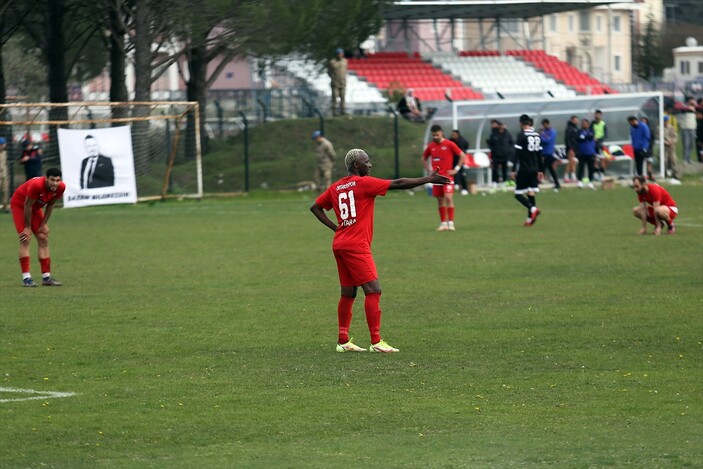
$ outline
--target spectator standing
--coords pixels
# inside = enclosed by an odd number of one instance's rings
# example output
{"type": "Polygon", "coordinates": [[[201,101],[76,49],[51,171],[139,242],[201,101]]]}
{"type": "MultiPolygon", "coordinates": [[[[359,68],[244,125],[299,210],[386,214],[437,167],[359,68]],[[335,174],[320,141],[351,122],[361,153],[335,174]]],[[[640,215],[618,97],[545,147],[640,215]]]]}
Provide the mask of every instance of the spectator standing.
{"type": "Polygon", "coordinates": [[[352,149],[346,154],[345,159],[348,175],[336,182],[326,191],[317,198],[310,209],[317,219],[335,233],[332,247],[337,265],[341,291],[337,312],[338,320],[338,329],[337,352],[364,352],[365,349],[354,344],[349,336],[354,304],[358,288],[361,287],[365,295],[364,308],[371,341],[370,352],[392,353],[400,350],[389,345],[380,335],[381,317],[382,313],[380,307],[381,287],[371,249],[373,234],[374,205],[376,196],[384,196],[388,190],[400,190],[409,189],[428,183],[437,184],[441,186],[450,185],[451,180],[438,174],[436,170],[431,175],[418,178],[404,178],[393,180],[380,179],[369,176],[372,165],[367,154],[362,149],[352,149]],[[334,210],[337,220],[336,224],[326,215],[325,210],[334,210]]]}
{"type": "Polygon", "coordinates": [[[671,124],[669,115],[663,115],[664,127],[664,136],[665,158],[666,166],[669,172],[671,179],[671,183],[676,184],[680,184],[678,177],[676,147],[678,140],[677,132],[671,124]]]}
{"type": "Polygon", "coordinates": [[[591,123],[591,129],[593,132],[595,141],[596,159],[595,164],[601,180],[605,174],[605,170],[607,167],[607,161],[603,152],[604,141],[607,137],[607,126],[604,120],[602,120],[602,111],[598,109],[594,114],[594,119],[591,123]]]}
{"type": "Polygon", "coordinates": [[[528,209],[527,218],[523,225],[532,227],[541,211],[536,205],[536,195],[539,191],[539,182],[543,177],[544,161],[542,157],[541,137],[532,127],[532,119],[525,113],[520,117],[521,130],[517,136],[514,146],[516,150],[512,176],[515,178],[516,184],[514,197],[528,209]]]}
{"type": "Polygon", "coordinates": [[[24,167],[26,180],[29,180],[35,177],[42,177],[42,162],[43,150],[37,145],[33,145],[30,139],[25,139],[22,143],[23,152],[22,153],[19,161],[24,167]]]}
{"type": "Polygon", "coordinates": [[[541,145],[542,149],[541,153],[544,160],[544,165],[551,176],[554,183],[554,191],[558,192],[561,187],[558,178],[556,170],[556,165],[559,164],[559,159],[555,157],[555,148],[557,133],[555,129],[551,125],[549,119],[543,119],[542,124],[542,128],[539,134],[541,141],[541,145]]]}
{"type": "Polygon", "coordinates": [[[424,150],[422,158],[424,166],[429,174],[438,169],[440,175],[448,177],[450,182],[446,184],[433,184],[432,189],[432,194],[437,200],[440,219],[440,224],[436,231],[455,231],[454,216],[455,209],[453,199],[454,184],[452,183],[453,177],[460,169],[465,157],[464,153],[451,141],[444,138],[442,127],[436,124],[430,128],[432,139],[424,150]]]}
{"type": "Polygon", "coordinates": [[[675,202],[669,193],[662,187],[654,183],[650,183],[641,175],[633,177],[633,189],[637,192],[640,205],[633,207],[633,215],[642,221],[642,227],[638,234],[643,235],[647,233],[647,222],[655,226],[654,233],[652,233],[656,236],[660,235],[662,227],[666,225],[668,234],[674,234],[676,230],[674,220],[678,214],[678,209],[675,202]]]}
{"type": "Polygon", "coordinates": [[[418,98],[414,96],[414,90],[410,88],[406,90],[404,96],[399,101],[397,105],[397,110],[403,117],[412,122],[421,123],[425,122],[425,118],[423,114],[421,102],[418,98]]]}
{"type": "Polygon", "coordinates": [[[32,234],[37,238],[38,250],[38,256],[42,272],[42,286],[59,286],[63,284],[51,276],[51,261],[48,241],[49,231],[47,223],[52,214],[55,201],[61,198],[65,190],[65,185],[61,180],[61,171],[56,168],[48,168],[45,177],[36,177],[20,185],[14,193],[11,200],[11,208],[13,220],[19,237],[19,260],[23,281],[23,287],[37,287],[30,273],[30,254],[29,245],[32,234]]]}
{"type": "Polygon", "coordinates": [[[327,70],[331,80],[331,100],[332,114],[336,116],[337,112],[338,100],[339,102],[339,114],[346,115],[345,104],[346,83],[348,68],[348,62],[344,55],[344,49],[338,48],[335,53],[335,57],[329,60],[327,70]]]}
{"type": "Polygon", "coordinates": [[[578,138],[579,134],[578,123],[578,117],[574,115],[570,117],[565,130],[564,139],[568,162],[565,171],[564,182],[577,182],[576,174],[577,164],[576,154],[578,146],[578,138]]]}
{"type": "MultiPolygon", "coordinates": [[[[464,167],[464,159],[459,162],[460,167],[459,171],[454,176],[455,187],[461,187],[461,195],[465,196],[469,194],[464,167]]],[[[461,134],[459,130],[453,129],[449,140],[456,144],[463,153],[467,155],[470,144],[461,134]]]]}
{"type": "Polygon", "coordinates": [[[593,182],[594,174],[594,164],[596,156],[596,146],[595,137],[588,119],[584,118],[581,123],[581,128],[578,135],[578,145],[577,152],[578,164],[577,175],[579,188],[583,188],[586,182],[589,188],[595,190],[593,182]],[[588,167],[588,177],[584,178],[584,168],[588,167]]]}
{"type": "Polygon", "coordinates": [[[648,149],[650,138],[650,133],[649,128],[638,120],[636,116],[628,116],[628,122],[630,126],[630,136],[635,158],[635,170],[637,175],[643,175],[643,166],[648,155],[648,149]]]}
{"type": "Polygon", "coordinates": [[[0,200],[3,210],[9,210],[8,206],[9,196],[9,173],[7,163],[7,146],[5,137],[0,137],[0,192],[1,196],[0,200]]]}
{"type": "Polygon", "coordinates": [[[316,163],[317,165],[315,177],[315,181],[320,191],[323,192],[328,188],[331,183],[332,176],[336,154],[333,146],[331,142],[323,136],[321,131],[317,130],[312,133],[312,138],[315,145],[316,163]]]}
{"type": "Polygon", "coordinates": [[[514,142],[511,135],[503,123],[495,119],[491,120],[491,133],[486,141],[491,152],[492,168],[492,180],[494,187],[499,183],[506,183],[508,180],[508,162],[513,159],[514,151],[514,142]]]}
{"type": "Polygon", "coordinates": [[[697,123],[696,122],[696,103],[694,98],[689,98],[686,103],[685,108],[682,112],[679,119],[679,126],[682,140],[683,150],[683,158],[685,163],[690,164],[692,163],[691,154],[695,147],[697,123]]]}

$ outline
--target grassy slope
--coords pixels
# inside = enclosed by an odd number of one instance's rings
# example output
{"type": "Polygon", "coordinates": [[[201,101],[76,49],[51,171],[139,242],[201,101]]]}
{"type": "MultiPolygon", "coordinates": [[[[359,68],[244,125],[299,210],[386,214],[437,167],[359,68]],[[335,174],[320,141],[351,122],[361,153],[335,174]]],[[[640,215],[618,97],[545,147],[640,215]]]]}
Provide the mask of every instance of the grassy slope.
{"type": "MultiPolygon", "coordinates": [[[[628,213],[635,197],[629,190],[547,193],[538,197],[545,214],[533,229],[521,228],[523,210],[508,193],[458,199],[456,233],[436,233],[435,201],[421,194],[392,193],[377,203],[375,252],[383,286],[384,336],[402,352],[392,356],[334,354],[337,278],[329,246],[331,234],[309,215],[311,193],[267,194],[228,200],[60,210],[52,222],[54,273],[67,284],[60,289],[19,289],[15,250],[6,243],[0,253],[0,288],[4,313],[0,315],[0,386],[78,392],[73,398],[0,404],[0,467],[343,467],[466,468],[702,467],[703,404],[701,398],[701,279],[703,275],[703,200],[700,182],[670,189],[682,208],[679,233],[672,237],[636,237],[637,223],[628,213]]],[[[368,345],[360,300],[351,329],[360,345],[368,345]]],[[[9,216],[0,214],[0,240],[14,239],[9,216]]]]}
{"type": "MultiPolygon", "coordinates": [[[[316,164],[310,134],[319,127],[318,119],[300,119],[268,123],[251,128],[249,137],[250,153],[250,189],[256,189],[265,183],[269,188],[284,189],[294,187],[299,182],[312,180],[316,164]]],[[[363,148],[369,153],[375,166],[374,173],[380,177],[394,177],[395,163],[393,121],[390,117],[354,117],[353,119],[335,118],[325,120],[325,134],[335,147],[337,158],[334,177],[340,177],[346,174],[343,162],[344,155],[350,148],[363,148]]],[[[213,141],[212,151],[203,157],[204,186],[206,192],[222,192],[241,191],[244,187],[244,155],[243,134],[224,142],[213,141]]],[[[425,126],[399,119],[400,162],[401,176],[421,175],[420,160],[425,126]]],[[[181,168],[178,173],[192,174],[193,170],[181,168]]]]}

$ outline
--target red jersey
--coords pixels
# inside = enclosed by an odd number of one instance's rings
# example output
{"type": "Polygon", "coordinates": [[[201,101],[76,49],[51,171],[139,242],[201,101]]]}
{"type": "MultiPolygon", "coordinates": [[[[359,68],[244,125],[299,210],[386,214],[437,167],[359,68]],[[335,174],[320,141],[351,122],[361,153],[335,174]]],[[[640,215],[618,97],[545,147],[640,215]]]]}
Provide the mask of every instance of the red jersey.
{"type": "Polygon", "coordinates": [[[361,252],[370,252],[373,235],[374,211],[375,196],[383,196],[387,193],[391,181],[372,177],[351,175],[343,178],[334,183],[316,199],[316,203],[325,210],[334,209],[337,218],[338,226],[334,236],[333,249],[351,250],[361,252]]]}
{"type": "Polygon", "coordinates": [[[431,156],[432,168],[433,172],[439,166],[439,174],[453,179],[453,176],[449,176],[448,172],[454,168],[454,155],[458,157],[458,164],[463,164],[464,158],[464,154],[455,143],[447,139],[443,139],[441,143],[438,144],[433,140],[429,143],[423,153],[423,159],[426,163],[427,159],[431,156]]]}
{"type": "Polygon", "coordinates": [[[64,182],[60,182],[56,191],[52,192],[47,188],[46,181],[46,176],[32,178],[17,188],[14,193],[11,200],[11,205],[19,206],[23,206],[27,198],[36,199],[32,207],[32,211],[36,211],[53,201],[60,199],[64,192],[66,187],[64,182]]]}
{"type": "Polygon", "coordinates": [[[639,202],[644,202],[648,206],[652,206],[654,202],[659,202],[661,206],[676,207],[676,203],[667,191],[662,187],[654,183],[650,183],[647,185],[648,189],[648,193],[644,194],[638,194],[639,202]]]}

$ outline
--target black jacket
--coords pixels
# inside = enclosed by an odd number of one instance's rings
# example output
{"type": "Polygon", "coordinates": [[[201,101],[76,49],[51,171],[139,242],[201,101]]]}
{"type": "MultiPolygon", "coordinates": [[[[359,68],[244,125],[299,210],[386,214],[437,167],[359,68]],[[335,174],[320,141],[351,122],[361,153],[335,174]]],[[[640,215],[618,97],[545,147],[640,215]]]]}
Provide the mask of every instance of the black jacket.
{"type": "Polygon", "coordinates": [[[86,189],[108,187],[114,186],[114,168],[111,158],[102,155],[98,155],[92,177],[86,181],[85,179],[86,171],[86,167],[90,159],[90,157],[84,159],[81,164],[80,183],[81,189],[86,189]]]}
{"type": "Polygon", "coordinates": [[[576,152],[578,150],[579,136],[579,129],[576,125],[569,121],[566,128],[564,133],[565,137],[564,141],[567,151],[571,149],[576,152]]]}
{"type": "Polygon", "coordinates": [[[487,141],[487,143],[491,151],[492,161],[506,162],[512,159],[514,152],[514,142],[507,128],[504,132],[500,132],[499,129],[492,129],[491,133],[487,141]]]}
{"type": "MultiPolygon", "coordinates": [[[[405,97],[402,97],[398,103],[397,106],[398,113],[399,112],[404,115],[405,114],[411,112],[406,99],[405,97]]],[[[415,100],[417,107],[418,111],[422,112],[422,106],[420,100],[416,97],[415,96],[415,100]]]]}

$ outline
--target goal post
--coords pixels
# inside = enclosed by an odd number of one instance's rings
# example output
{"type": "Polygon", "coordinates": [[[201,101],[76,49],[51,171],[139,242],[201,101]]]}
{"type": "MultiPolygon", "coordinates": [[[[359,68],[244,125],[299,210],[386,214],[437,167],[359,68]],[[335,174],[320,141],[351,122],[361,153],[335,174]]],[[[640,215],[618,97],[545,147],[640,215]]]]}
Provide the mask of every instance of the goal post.
{"type": "Polygon", "coordinates": [[[130,126],[137,192],[139,201],[172,198],[203,198],[202,151],[200,141],[200,115],[198,102],[81,102],[59,103],[17,103],[0,105],[0,135],[8,137],[8,151],[15,173],[13,188],[24,181],[21,167],[16,162],[21,154],[21,141],[28,138],[43,148],[43,167],[60,166],[57,129],[95,129],[122,126],[130,126]],[[66,119],[57,120],[49,117],[58,114],[51,111],[64,107],[66,119]]]}

